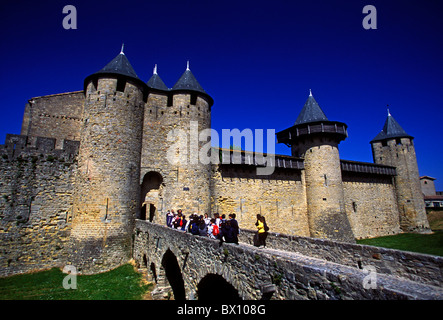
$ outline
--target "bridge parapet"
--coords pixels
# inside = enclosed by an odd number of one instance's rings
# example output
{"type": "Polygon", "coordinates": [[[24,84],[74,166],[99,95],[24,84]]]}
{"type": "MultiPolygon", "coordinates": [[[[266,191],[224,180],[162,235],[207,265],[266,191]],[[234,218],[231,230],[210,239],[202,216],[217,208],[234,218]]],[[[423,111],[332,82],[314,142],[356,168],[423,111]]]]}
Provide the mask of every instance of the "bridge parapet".
{"type": "MultiPolygon", "coordinates": [[[[442,287],[443,285],[443,257],[404,251],[372,246],[340,242],[323,239],[295,236],[269,232],[266,242],[268,247],[275,249],[298,253],[308,256],[326,260],[330,262],[357,268],[362,269],[368,266],[374,266],[377,273],[400,276],[411,280],[442,287]]],[[[242,230],[239,239],[240,242],[252,244],[252,239],[254,235],[255,231],[249,230],[242,230]]]]}

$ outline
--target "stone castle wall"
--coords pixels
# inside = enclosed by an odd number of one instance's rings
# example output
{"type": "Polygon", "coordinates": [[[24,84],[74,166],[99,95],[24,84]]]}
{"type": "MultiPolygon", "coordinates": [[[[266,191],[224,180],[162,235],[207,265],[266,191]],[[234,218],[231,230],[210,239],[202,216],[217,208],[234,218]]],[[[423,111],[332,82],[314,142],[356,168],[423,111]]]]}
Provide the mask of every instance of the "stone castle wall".
{"type": "Polygon", "coordinates": [[[395,177],[395,184],[400,220],[401,229],[406,232],[425,232],[430,230],[429,224],[427,220],[424,202],[419,177],[419,173],[413,141],[410,138],[389,139],[385,143],[379,142],[372,143],[372,147],[374,162],[388,165],[396,167],[397,173],[395,177]]]}
{"type": "Polygon", "coordinates": [[[77,167],[76,156],[78,149],[78,142],[64,140],[64,149],[55,149],[55,139],[36,137],[34,145],[30,144],[27,136],[17,135],[7,135],[5,145],[0,145],[0,276],[65,265],[67,258],[67,245],[70,235],[72,211],[73,174],[77,167]]]}
{"type": "Polygon", "coordinates": [[[70,262],[85,274],[108,270],[128,261],[131,255],[133,223],[139,202],[140,192],[139,178],[140,174],[140,160],[142,140],[143,114],[144,108],[143,93],[139,86],[129,80],[104,77],[98,80],[97,87],[91,81],[87,87],[84,116],[85,122],[82,129],[78,160],[78,169],[76,173],[72,229],[71,234],[70,262]]]}
{"type": "MultiPolygon", "coordinates": [[[[114,244],[120,258],[128,256],[134,216],[139,217],[142,203],[151,204],[155,209],[151,220],[163,224],[166,209],[182,209],[186,215],[193,213],[235,213],[242,229],[255,229],[256,214],[263,214],[273,232],[305,237],[312,236],[309,220],[309,206],[315,204],[317,212],[322,212],[323,207],[346,213],[355,239],[397,234],[402,231],[401,226],[426,226],[426,216],[420,215],[419,192],[410,185],[418,174],[413,145],[402,138],[401,145],[391,141],[389,145],[373,144],[374,162],[384,165],[360,163],[365,168],[362,172],[345,169],[342,160],[340,172],[338,150],[333,157],[334,166],[323,164],[322,170],[311,170],[314,175],[309,184],[311,202],[308,201],[306,171],[302,158],[298,159],[302,166],[279,166],[270,176],[257,176],[255,165],[221,164],[217,165],[203,164],[195,153],[211,143],[194,139],[196,134],[211,126],[211,106],[203,95],[177,92],[150,92],[146,102],[135,85],[128,83],[125,92],[116,92],[116,79],[102,79],[97,88],[91,83],[87,91],[88,115],[83,114],[85,99],[82,91],[32,98],[26,108],[22,128],[22,135],[8,135],[4,146],[0,146],[0,201],[1,251],[0,264],[4,275],[67,263],[68,239],[75,233],[77,240],[93,238],[82,254],[107,268],[106,262],[98,261],[88,249],[99,251],[114,244]],[[82,156],[77,166],[77,156],[80,142],[67,140],[82,137],[82,156]],[[76,208],[73,193],[75,182],[79,193],[76,208]],[[335,198],[334,206],[329,205],[330,198],[335,198]],[[176,163],[171,162],[171,156],[180,161],[176,163]],[[78,173],[80,178],[76,182],[73,176],[78,173]],[[79,218],[73,222],[74,212],[79,218]],[[83,215],[87,211],[93,215],[83,215]]],[[[334,147],[324,146],[313,151],[320,152],[309,165],[316,167],[334,147]]],[[[359,166],[358,162],[347,161],[346,167],[359,166]]]]}
{"type": "MultiPolygon", "coordinates": [[[[285,169],[277,168],[271,176],[256,176],[256,167],[240,165],[221,165],[213,167],[211,191],[212,207],[211,212],[217,212],[223,214],[235,213],[241,228],[250,229],[255,229],[256,215],[261,214],[265,216],[268,225],[272,231],[290,235],[305,236],[310,236],[306,195],[305,170],[285,169]]],[[[349,220],[354,237],[358,239],[395,234],[400,233],[399,220],[395,190],[391,175],[361,173],[342,171],[343,186],[344,194],[343,206],[349,220]]]]}
{"type": "Polygon", "coordinates": [[[202,164],[198,159],[196,151],[201,149],[208,142],[196,140],[200,131],[211,126],[211,112],[208,102],[203,97],[182,93],[176,93],[172,96],[165,93],[150,93],[145,109],[140,184],[145,175],[151,172],[156,172],[161,176],[162,184],[157,197],[151,197],[146,199],[148,203],[154,204],[157,209],[156,220],[161,211],[182,209],[188,215],[194,212],[202,214],[209,211],[210,200],[209,195],[211,166],[207,164],[202,164]]]}
{"type": "Polygon", "coordinates": [[[355,238],[359,239],[383,236],[397,234],[401,232],[400,227],[395,189],[392,176],[381,175],[379,176],[373,175],[343,172],[343,183],[345,203],[345,209],[354,234],[355,238]]]}
{"type": "Polygon", "coordinates": [[[222,165],[213,167],[212,184],[212,212],[217,212],[221,215],[235,213],[241,228],[255,229],[256,215],[260,214],[264,215],[270,228],[287,234],[309,236],[309,229],[307,217],[307,210],[305,186],[303,177],[304,171],[289,169],[276,169],[271,176],[256,176],[256,167],[236,165],[222,165]]]}
{"type": "Polygon", "coordinates": [[[83,91],[70,92],[31,98],[26,105],[22,125],[21,134],[31,137],[28,142],[32,143],[35,142],[35,137],[43,137],[56,138],[56,148],[62,148],[63,144],[63,140],[69,140],[80,141],[80,132],[82,121],[83,104],[85,97],[83,91]]]}

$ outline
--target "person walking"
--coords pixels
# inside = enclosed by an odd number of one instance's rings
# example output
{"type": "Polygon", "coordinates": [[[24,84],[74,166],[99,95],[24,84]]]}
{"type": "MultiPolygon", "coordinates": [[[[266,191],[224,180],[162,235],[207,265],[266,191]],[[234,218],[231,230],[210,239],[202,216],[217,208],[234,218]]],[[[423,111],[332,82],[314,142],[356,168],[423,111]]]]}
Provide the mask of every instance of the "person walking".
{"type": "Polygon", "coordinates": [[[256,225],[258,230],[257,232],[258,240],[256,246],[260,247],[258,248],[266,247],[267,230],[269,230],[266,223],[265,217],[260,215],[257,215],[257,220],[256,225]]]}

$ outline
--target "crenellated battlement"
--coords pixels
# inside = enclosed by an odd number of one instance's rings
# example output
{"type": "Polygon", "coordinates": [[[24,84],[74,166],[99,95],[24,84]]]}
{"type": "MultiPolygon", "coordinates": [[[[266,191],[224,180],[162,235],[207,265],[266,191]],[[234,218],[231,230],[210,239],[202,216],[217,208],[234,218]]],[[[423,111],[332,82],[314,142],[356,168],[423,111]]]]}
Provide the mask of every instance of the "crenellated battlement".
{"type": "Polygon", "coordinates": [[[56,138],[40,137],[32,137],[24,135],[6,134],[5,144],[0,145],[0,153],[4,159],[7,157],[12,160],[25,156],[29,156],[50,155],[58,158],[62,158],[66,160],[74,158],[78,153],[80,143],[79,141],[63,140],[63,148],[61,149],[56,148],[56,138]]]}

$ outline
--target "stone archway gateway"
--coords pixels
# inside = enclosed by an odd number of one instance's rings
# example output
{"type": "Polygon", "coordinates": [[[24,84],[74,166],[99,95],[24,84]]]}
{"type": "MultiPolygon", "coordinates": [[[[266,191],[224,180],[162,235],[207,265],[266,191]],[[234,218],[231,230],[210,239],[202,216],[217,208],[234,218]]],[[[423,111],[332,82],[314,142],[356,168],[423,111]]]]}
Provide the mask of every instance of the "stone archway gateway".
{"type": "Polygon", "coordinates": [[[141,220],[148,220],[151,222],[155,222],[158,215],[157,211],[162,209],[162,188],[163,178],[159,172],[150,171],[144,175],[143,180],[141,186],[140,207],[140,211],[139,216],[141,220]]]}

